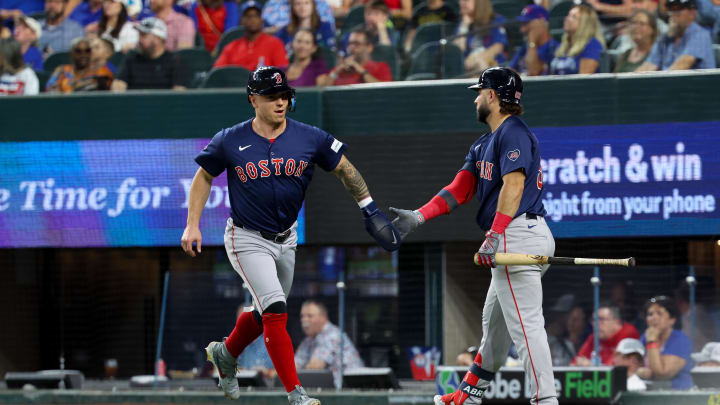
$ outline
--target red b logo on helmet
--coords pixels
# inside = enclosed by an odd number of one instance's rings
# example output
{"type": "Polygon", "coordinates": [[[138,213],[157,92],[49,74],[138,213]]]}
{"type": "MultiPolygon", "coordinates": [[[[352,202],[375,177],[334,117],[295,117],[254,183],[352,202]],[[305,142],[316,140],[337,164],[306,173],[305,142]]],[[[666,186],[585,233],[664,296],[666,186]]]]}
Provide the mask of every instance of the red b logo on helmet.
{"type": "Polygon", "coordinates": [[[283,80],[282,81],[282,77],[280,73],[275,73],[272,77],[275,81],[276,84],[282,84],[283,80]]]}

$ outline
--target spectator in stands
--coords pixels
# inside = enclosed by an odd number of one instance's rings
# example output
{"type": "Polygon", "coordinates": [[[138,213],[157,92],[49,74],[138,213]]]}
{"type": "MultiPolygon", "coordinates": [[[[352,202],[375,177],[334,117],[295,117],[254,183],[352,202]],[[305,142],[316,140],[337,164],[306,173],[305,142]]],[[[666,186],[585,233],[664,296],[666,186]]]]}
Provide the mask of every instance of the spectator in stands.
{"type": "Polygon", "coordinates": [[[43,11],[45,0],[0,0],[0,23],[6,20],[16,19],[24,15],[28,15],[43,11]]]}
{"type": "Polygon", "coordinates": [[[13,36],[18,41],[21,46],[24,62],[34,70],[39,71],[43,70],[43,61],[42,52],[36,47],[37,41],[42,35],[42,28],[40,23],[34,19],[26,16],[22,16],[16,19],[13,36]]]}
{"type": "MultiPolygon", "coordinates": [[[[291,20],[290,0],[268,0],[262,9],[262,19],[265,27],[264,31],[269,34],[274,34],[284,27],[290,24],[291,20]]],[[[333,31],[335,30],[335,23],[333,11],[327,1],[323,0],[315,0],[316,11],[322,23],[329,23],[333,31]]]]}
{"type": "Polygon", "coordinates": [[[698,69],[708,69],[716,67],[715,58],[713,54],[712,42],[709,33],[695,22],[696,13],[694,0],[668,0],[666,3],[669,15],[669,29],[667,34],[661,36],[655,43],[648,58],[636,71],[675,70],[698,69]]]}
{"type": "Polygon", "coordinates": [[[301,28],[295,35],[292,45],[292,60],[286,71],[287,76],[289,83],[292,87],[299,87],[316,86],[318,77],[328,73],[328,68],[325,59],[319,54],[314,34],[309,29],[301,28]]]}
{"type": "MultiPolygon", "coordinates": [[[[667,23],[657,15],[658,4],[652,0],[632,0],[632,11],[634,16],[637,11],[642,10],[648,12],[654,20],[654,24],[656,28],[656,38],[667,33],[668,27],[667,23]]],[[[613,49],[617,52],[622,53],[634,48],[635,44],[632,38],[633,23],[632,23],[633,17],[627,20],[620,30],[621,34],[616,37],[608,48],[613,49]]]]}
{"type": "Polygon", "coordinates": [[[614,73],[632,72],[645,62],[657,37],[657,27],[655,17],[646,10],[636,10],[630,20],[630,36],[634,44],[633,48],[627,50],[621,54],[614,69],[614,73]]]}
{"type": "Polygon", "coordinates": [[[591,6],[596,12],[605,32],[610,36],[614,36],[614,32],[618,23],[621,23],[630,17],[632,10],[632,0],[586,0],[587,4],[591,6]]]}
{"type": "Polygon", "coordinates": [[[84,91],[109,90],[113,79],[113,74],[107,66],[96,66],[91,63],[91,53],[90,40],[85,38],[76,38],[73,42],[71,48],[71,64],[61,65],[56,68],[46,85],[46,91],[51,92],[68,93],[84,91]]]}
{"type": "Polygon", "coordinates": [[[638,338],[639,334],[637,330],[633,325],[623,321],[618,307],[610,304],[604,304],[599,307],[597,312],[598,320],[598,330],[588,336],[585,342],[578,352],[577,356],[573,359],[572,364],[580,366],[587,366],[591,365],[591,355],[594,349],[594,333],[597,332],[600,346],[599,351],[595,350],[600,358],[602,364],[607,365],[613,365],[613,355],[618,344],[623,338],[638,338]]]}
{"type": "Polygon", "coordinates": [[[173,9],[174,0],[150,0],[150,7],[155,16],[163,21],[167,28],[167,38],[165,42],[165,46],[168,51],[174,51],[180,49],[193,48],[195,40],[195,27],[192,19],[178,12],[173,9]]]}
{"type": "Polygon", "coordinates": [[[412,0],[384,0],[388,7],[390,11],[391,16],[395,18],[406,20],[410,20],[412,18],[413,2],[412,0]]]}
{"type": "Polygon", "coordinates": [[[423,25],[433,23],[457,23],[458,17],[454,9],[444,3],[444,0],[428,0],[427,3],[419,8],[412,17],[409,24],[410,27],[406,37],[406,41],[404,45],[407,52],[411,50],[413,40],[418,28],[423,25]]]}
{"type": "Polygon", "coordinates": [[[672,389],[690,389],[693,385],[690,371],[694,365],[690,355],[693,348],[689,339],[680,329],[679,311],[674,301],[666,296],[658,296],[650,299],[645,306],[646,321],[648,326],[640,340],[645,346],[646,351],[645,362],[646,366],[639,369],[638,374],[642,379],[657,381],[670,380],[672,389]]]}
{"type": "Polygon", "coordinates": [[[549,29],[549,14],[545,8],[540,5],[529,5],[524,8],[521,14],[516,20],[522,21],[521,31],[523,34],[525,42],[516,53],[510,63],[510,67],[522,74],[526,74],[530,76],[545,75],[549,73],[549,67],[559,44],[550,34],[549,29]]]}
{"type": "Polygon", "coordinates": [[[567,322],[568,314],[574,302],[574,296],[571,294],[565,294],[559,298],[553,306],[548,309],[546,316],[546,331],[548,343],[550,349],[553,366],[568,366],[576,354],[577,350],[571,341],[567,339],[567,322]]]}
{"type": "Polygon", "coordinates": [[[699,23],[710,28],[712,33],[712,39],[714,43],[720,43],[720,0],[696,0],[697,11],[698,15],[698,23],[699,23]]]}
{"type": "Polygon", "coordinates": [[[695,313],[694,330],[692,330],[691,315],[690,296],[689,285],[683,284],[674,291],[674,297],[680,313],[680,319],[682,326],[682,330],[685,334],[693,339],[693,350],[699,350],[709,342],[715,341],[715,323],[703,304],[696,301],[695,306],[695,313]]]}
{"type": "Polygon", "coordinates": [[[564,33],[560,44],[550,65],[550,73],[556,75],[579,74],[591,74],[597,72],[601,55],[605,45],[598,17],[594,10],[586,5],[582,4],[572,7],[564,21],[564,33]]]}
{"type": "Polygon", "coordinates": [[[700,352],[694,353],[691,354],[691,359],[695,362],[697,367],[720,367],[720,342],[708,342],[703,348],[700,352]]]}
{"type": "Polygon", "coordinates": [[[286,26],[280,29],[275,35],[282,40],[286,47],[288,53],[292,51],[292,41],[295,34],[300,28],[305,28],[310,30],[315,35],[317,44],[331,49],[335,49],[335,34],[333,28],[329,23],[321,21],[317,12],[314,0],[291,0],[291,16],[290,23],[286,26]]]}
{"type": "Polygon", "coordinates": [[[479,349],[477,346],[470,346],[464,351],[460,353],[456,356],[456,366],[466,366],[468,367],[472,365],[479,349]]]}
{"type": "Polygon", "coordinates": [[[75,7],[69,16],[70,19],[79,23],[84,27],[99,21],[103,13],[103,6],[104,0],[88,0],[82,2],[75,7]]]}
{"type": "Polygon", "coordinates": [[[99,68],[105,66],[115,75],[117,71],[117,66],[115,66],[109,61],[114,53],[114,45],[110,40],[103,38],[94,38],[90,40],[91,54],[91,64],[94,66],[99,68]]]}
{"type": "MultiPolygon", "coordinates": [[[[387,5],[384,0],[371,0],[364,4],[364,27],[371,37],[375,46],[379,45],[390,46],[397,46],[400,41],[400,33],[395,29],[390,17],[390,12],[387,5]]],[[[352,29],[342,39],[341,49],[347,53],[347,47],[352,29]]]]}
{"type": "Polygon", "coordinates": [[[349,11],[352,6],[353,0],[326,0],[331,9],[333,13],[335,19],[341,18],[341,19],[346,17],[349,11]]]}
{"type": "Polygon", "coordinates": [[[588,321],[586,313],[582,306],[575,304],[569,312],[567,320],[567,334],[566,339],[570,341],[575,349],[575,352],[579,351],[587,338],[592,332],[592,327],[588,321]]]}
{"type": "Polygon", "coordinates": [[[4,38],[0,40],[0,96],[15,95],[35,95],[39,93],[39,81],[34,71],[28,66],[24,62],[20,43],[13,38],[4,38]]]}
{"type": "Polygon", "coordinates": [[[465,71],[478,71],[505,62],[505,51],[508,44],[505,29],[500,25],[506,22],[505,17],[495,14],[490,0],[460,0],[460,21],[454,34],[464,36],[457,38],[455,42],[465,54],[465,71]]]}
{"type": "Polygon", "coordinates": [[[361,28],[357,28],[351,33],[348,45],[348,51],[349,55],[345,58],[327,75],[323,75],[318,78],[318,85],[324,86],[331,85],[341,85],[379,82],[392,80],[392,75],[390,67],[384,62],[376,62],[372,60],[371,56],[374,47],[368,32],[361,28]]]}
{"type": "Polygon", "coordinates": [[[217,54],[216,47],[223,33],[239,25],[239,9],[237,3],[233,1],[215,0],[202,0],[192,5],[190,11],[190,16],[193,20],[198,33],[202,36],[206,50],[216,55],[217,54]]]}
{"type": "Polygon", "coordinates": [[[285,48],[281,40],[262,31],[261,4],[253,0],[249,0],[241,6],[241,24],[244,29],[244,36],[225,46],[221,54],[215,62],[214,67],[233,66],[239,66],[251,71],[255,70],[257,66],[271,66],[284,67],[288,65],[288,60],[285,48]]]}
{"type": "Polygon", "coordinates": [[[645,351],[643,345],[639,340],[631,338],[625,338],[619,342],[614,355],[614,364],[617,366],[623,366],[627,367],[627,389],[630,391],[644,391],[648,388],[645,383],[637,374],[638,369],[643,366],[643,360],[645,355],[645,351]]]}
{"type": "Polygon", "coordinates": [[[72,41],[76,38],[85,36],[83,27],[79,23],[64,17],[67,0],[46,0],[45,5],[45,12],[46,19],[41,21],[43,34],[38,40],[39,46],[45,57],[55,52],[64,52],[69,51],[72,41]]]}
{"type": "Polygon", "coordinates": [[[343,349],[343,365],[344,369],[363,367],[363,362],[349,337],[336,326],[329,321],[327,309],[324,304],[313,300],[306,300],[301,307],[301,325],[306,336],[301,343],[295,353],[295,362],[297,369],[330,369],[333,374],[336,387],[340,387],[340,376],[339,372],[340,362],[340,350],[341,344],[343,349]]]}
{"type": "Polygon", "coordinates": [[[128,13],[125,5],[122,0],[105,0],[103,4],[103,12],[97,25],[92,24],[86,27],[86,31],[90,32],[94,31],[96,35],[109,40],[113,43],[114,51],[126,53],[136,47],[139,39],[139,35],[133,24],[129,19],[128,13]]]}
{"type": "Polygon", "coordinates": [[[165,43],[167,32],[167,28],[164,22],[158,18],[148,17],[135,26],[140,33],[138,50],[129,53],[120,68],[111,90],[120,92],[130,89],[163,89],[184,90],[189,82],[189,76],[179,57],[166,50],[165,43]]]}

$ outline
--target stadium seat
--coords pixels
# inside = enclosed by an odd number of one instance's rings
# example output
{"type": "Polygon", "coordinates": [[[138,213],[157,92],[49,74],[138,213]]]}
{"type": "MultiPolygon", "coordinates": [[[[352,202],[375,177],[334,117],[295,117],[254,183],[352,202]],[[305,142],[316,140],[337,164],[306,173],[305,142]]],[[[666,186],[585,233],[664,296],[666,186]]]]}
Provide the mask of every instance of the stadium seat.
{"type": "Polygon", "coordinates": [[[322,57],[325,61],[328,69],[334,68],[337,62],[337,54],[331,49],[324,46],[318,46],[318,51],[322,57]]]}
{"type": "Polygon", "coordinates": [[[557,29],[563,30],[564,19],[568,14],[570,10],[575,4],[571,1],[564,1],[554,5],[549,11],[550,18],[549,23],[550,30],[557,29]]]}
{"type": "Polygon", "coordinates": [[[123,63],[125,59],[125,54],[121,52],[116,52],[109,58],[108,62],[112,64],[117,70],[119,70],[123,63]]]}
{"type": "Polygon", "coordinates": [[[359,5],[351,8],[346,17],[343,23],[341,36],[344,37],[345,34],[349,32],[357,26],[363,25],[365,24],[364,15],[364,5],[359,5]]]}
{"type": "Polygon", "coordinates": [[[434,73],[414,73],[416,74],[408,75],[405,79],[405,81],[430,80],[435,80],[436,78],[436,74],[434,73]]]}
{"type": "Polygon", "coordinates": [[[34,71],[38,79],[39,83],[39,90],[40,92],[44,92],[46,87],[47,82],[49,79],[51,75],[52,74],[44,71],[36,70],[34,71]]]}
{"type": "Polygon", "coordinates": [[[464,60],[463,53],[456,45],[452,44],[441,45],[437,43],[429,43],[420,47],[412,56],[410,68],[408,74],[410,76],[420,73],[433,73],[437,79],[448,78],[452,78],[464,74],[464,60]]]}
{"type": "Polygon", "coordinates": [[[611,58],[608,52],[607,51],[603,51],[600,56],[598,70],[597,68],[597,73],[609,73],[612,71],[611,68],[611,58]]]}
{"type": "Polygon", "coordinates": [[[191,77],[191,88],[195,88],[202,82],[202,78],[205,72],[209,71],[212,67],[212,58],[205,48],[190,48],[188,49],[183,49],[175,51],[175,54],[178,55],[191,77]]]}
{"type": "Polygon", "coordinates": [[[720,44],[713,44],[713,48],[716,61],[716,67],[720,67],[720,44]]]}
{"type": "Polygon", "coordinates": [[[45,61],[43,66],[44,70],[52,74],[58,66],[71,63],[71,59],[70,52],[57,52],[50,55],[45,61]]]}
{"type": "Polygon", "coordinates": [[[241,67],[233,66],[228,67],[214,68],[209,73],[200,87],[205,88],[235,88],[247,86],[249,71],[241,67]]]}
{"type": "Polygon", "coordinates": [[[393,80],[398,80],[399,72],[397,61],[397,57],[395,49],[393,46],[385,45],[375,45],[372,55],[372,60],[377,61],[381,61],[387,63],[390,67],[392,72],[393,80]]]}
{"type": "Polygon", "coordinates": [[[231,29],[223,33],[221,37],[216,46],[217,53],[211,56],[214,58],[216,58],[221,54],[224,47],[231,42],[242,37],[244,34],[244,29],[242,26],[238,26],[231,29]]]}
{"type": "Polygon", "coordinates": [[[411,47],[410,52],[412,55],[421,45],[431,42],[438,41],[443,38],[453,35],[455,28],[455,24],[449,23],[431,23],[429,24],[421,25],[416,31],[411,47]]]}

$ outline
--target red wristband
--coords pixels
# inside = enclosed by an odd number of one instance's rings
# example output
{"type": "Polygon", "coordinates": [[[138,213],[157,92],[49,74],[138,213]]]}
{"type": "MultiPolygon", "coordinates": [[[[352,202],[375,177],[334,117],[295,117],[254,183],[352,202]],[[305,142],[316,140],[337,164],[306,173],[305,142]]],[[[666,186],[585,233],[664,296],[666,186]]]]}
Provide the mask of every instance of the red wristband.
{"type": "Polygon", "coordinates": [[[512,220],[513,218],[498,211],[495,216],[491,229],[494,232],[501,234],[504,232],[512,220]]]}
{"type": "Polygon", "coordinates": [[[659,348],[660,346],[658,342],[650,342],[646,344],[646,349],[650,349],[659,348]]]}

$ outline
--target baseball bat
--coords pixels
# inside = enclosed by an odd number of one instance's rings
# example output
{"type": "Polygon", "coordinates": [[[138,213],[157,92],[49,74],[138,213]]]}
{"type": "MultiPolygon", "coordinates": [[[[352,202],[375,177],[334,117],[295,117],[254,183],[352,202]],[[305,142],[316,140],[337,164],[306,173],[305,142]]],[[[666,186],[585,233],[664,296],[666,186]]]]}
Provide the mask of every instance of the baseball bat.
{"type": "MultiPolygon", "coordinates": [[[[511,253],[495,253],[495,260],[497,265],[526,265],[547,264],[570,265],[607,265],[614,266],[633,267],[637,264],[634,257],[619,259],[593,258],[581,258],[559,257],[546,256],[511,253]]],[[[474,259],[475,265],[480,265],[478,258],[479,254],[475,252],[474,259]]]]}

